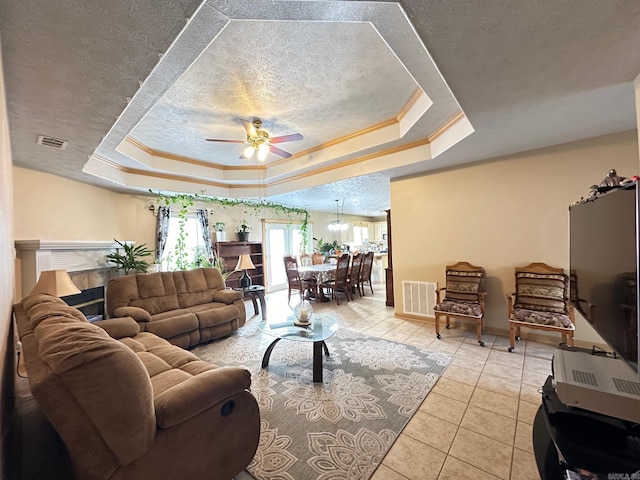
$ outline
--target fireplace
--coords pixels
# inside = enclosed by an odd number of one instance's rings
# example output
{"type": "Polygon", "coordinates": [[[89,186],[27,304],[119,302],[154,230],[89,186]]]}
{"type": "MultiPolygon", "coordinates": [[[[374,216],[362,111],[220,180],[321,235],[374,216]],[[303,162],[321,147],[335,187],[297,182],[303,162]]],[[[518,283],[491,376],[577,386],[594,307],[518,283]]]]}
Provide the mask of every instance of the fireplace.
{"type": "Polygon", "coordinates": [[[21,276],[16,286],[17,298],[20,299],[29,294],[35,285],[42,271],[62,269],[66,270],[76,286],[81,290],[81,294],[63,298],[69,304],[78,307],[87,315],[104,315],[104,288],[110,279],[118,275],[117,269],[105,258],[108,254],[118,250],[119,245],[113,241],[68,241],[27,240],[15,242],[16,256],[20,265],[15,269],[21,276]]]}

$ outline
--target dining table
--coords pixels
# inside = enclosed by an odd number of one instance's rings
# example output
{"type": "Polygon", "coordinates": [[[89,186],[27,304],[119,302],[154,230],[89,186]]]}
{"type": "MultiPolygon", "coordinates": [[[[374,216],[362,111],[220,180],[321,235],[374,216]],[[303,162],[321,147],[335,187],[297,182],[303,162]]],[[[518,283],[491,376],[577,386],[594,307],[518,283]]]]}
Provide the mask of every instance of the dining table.
{"type": "Polygon", "coordinates": [[[334,280],[336,272],[336,264],[326,263],[318,264],[298,267],[298,271],[301,279],[306,280],[314,279],[318,287],[318,301],[330,301],[324,294],[322,286],[323,283],[334,280]]]}

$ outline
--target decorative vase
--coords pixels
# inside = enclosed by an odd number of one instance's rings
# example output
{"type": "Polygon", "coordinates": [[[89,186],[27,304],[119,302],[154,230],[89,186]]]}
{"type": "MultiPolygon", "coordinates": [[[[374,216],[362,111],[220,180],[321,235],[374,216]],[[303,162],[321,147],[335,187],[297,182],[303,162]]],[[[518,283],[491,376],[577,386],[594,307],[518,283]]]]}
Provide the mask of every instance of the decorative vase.
{"type": "Polygon", "coordinates": [[[219,242],[225,242],[226,240],[226,232],[222,231],[216,231],[216,241],[219,242]]]}
{"type": "Polygon", "coordinates": [[[249,239],[249,232],[237,232],[239,242],[247,242],[249,239]]]}
{"type": "Polygon", "coordinates": [[[299,326],[307,326],[311,324],[311,318],[313,314],[313,310],[311,304],[305,301],[301,301],[294,309],[294,312],[296,320],[294,321],[294,325],[299,326]]]}

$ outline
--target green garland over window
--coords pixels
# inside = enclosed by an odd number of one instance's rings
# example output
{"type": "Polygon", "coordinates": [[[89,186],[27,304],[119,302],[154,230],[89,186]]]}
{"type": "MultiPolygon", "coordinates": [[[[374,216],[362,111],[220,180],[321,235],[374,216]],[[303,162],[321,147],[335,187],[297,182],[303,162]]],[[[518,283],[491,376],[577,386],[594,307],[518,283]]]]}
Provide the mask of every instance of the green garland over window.
{"type": "Polygon", "coordinates": [[[193,206],[195,201],[206,203],[211,203],[223,208],[240,206],[245,207],[245,214],[249,210],[253,210],[255,214],[266,209],[274,210],[279,213],[285,214],[289,219],[293,216],[302,217],[300,230],[301,234],[302,248],[306,250],[308,243],[308,227],[309,213],[306,209],[285,206],[277,203],[263,200],[259,201],[255,201],[244,199],[232,199],[212,197],[204,195],[194,194],[183,194],[167,195],[157,192],[153,192],[150,188],[149,192],[157,196],[159,202],[168,206],[173,205],[180,205],[179,218],[183,219],[187,216],[188,207],[193,206]]]}

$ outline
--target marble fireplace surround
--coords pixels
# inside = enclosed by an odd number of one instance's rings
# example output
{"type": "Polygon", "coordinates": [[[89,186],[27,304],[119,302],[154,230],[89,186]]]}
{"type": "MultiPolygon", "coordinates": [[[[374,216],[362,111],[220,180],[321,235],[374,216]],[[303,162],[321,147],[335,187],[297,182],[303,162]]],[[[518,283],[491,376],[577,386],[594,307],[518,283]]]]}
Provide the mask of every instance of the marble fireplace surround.
{"type": "Polygon", "coordinates": [[[105,258],[108,254],[118,250],[119,246],[115,241],[63,241],[41,240],[19,240],[15,242],[16,255],[20,262],[21,281],[20,286],[22,290],[17,297],[22,298],[30,292],[35,285],[42,271],[61,269],[67,270],[74,284],[81,290],[105,286],[109,279],[118,275],[117,269],[105,258]]]}

